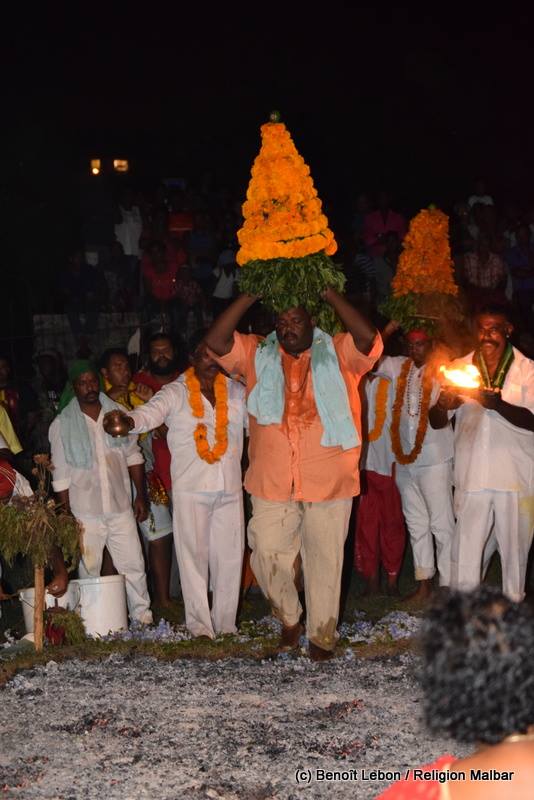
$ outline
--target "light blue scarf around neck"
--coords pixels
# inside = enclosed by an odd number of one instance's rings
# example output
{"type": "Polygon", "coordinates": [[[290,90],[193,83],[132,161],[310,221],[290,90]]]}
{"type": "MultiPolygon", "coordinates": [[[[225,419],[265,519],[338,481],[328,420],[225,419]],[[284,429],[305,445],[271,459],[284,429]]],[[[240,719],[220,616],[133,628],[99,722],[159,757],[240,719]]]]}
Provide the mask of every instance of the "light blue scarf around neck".
{"type": "MultiPolygon", "coordinates": [[[[71,466],[81,469],[89,469],[93,468],[94,455],[88,428],[84,414],[81,409],[77,398],[75,396],[59,415],[61,437],[66,461],[71,466]]],[[[121,406],[113,401],[105,394],[101,392],[99,398],[104,413],[114,410],[124,410],[121,406]]],[[[115,438],[106,434],[107,445],[114,448],[124,446],[128,441],[128,437],[115,438]]]]}
{"type": "MultiPolygon", "coordinates": [[[[325,447],[340,446],[345,450],[359,446],[360,439],[354,424],[345,383],[341,373],[332,338],[319,328],[314,328],[311,350],[311,370],[315,402],[323,428],[321,445],[325,447]]],[[[255,366],[257,381],[248,398],[247,405],[249,413],[255,417],[259,425],[280,424],[283,417],[285,402],[285,385],[280,346],[275,332],[271,332],[258,346],[255,357],[255,366]]]]}

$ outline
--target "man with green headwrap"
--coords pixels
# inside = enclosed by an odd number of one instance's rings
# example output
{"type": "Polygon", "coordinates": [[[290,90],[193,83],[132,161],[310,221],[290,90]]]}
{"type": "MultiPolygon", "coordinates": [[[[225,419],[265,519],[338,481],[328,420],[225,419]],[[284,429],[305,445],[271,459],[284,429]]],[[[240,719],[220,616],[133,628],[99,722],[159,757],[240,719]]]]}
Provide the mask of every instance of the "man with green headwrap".
{"type": "Polygon", "coordinates": [[[144,462],[134,434],[116,440],[105,433],[102,424],[104,413],[122,408],[100,390],[99,376],[95,367],[87,361],[75,361],[69,369],[69,381],[60,400],[60,412],[51,425],[49,433],[54,470],[53,487],[58,497],[83,525],[83,552],[79,570],[81,578],[100,575],[104,546],[108,549],[117,571],[125,576],[127,600],[130,618],[148,624],[152,621],[143,557],[136,523],[147,519],[144,480],[144,462]],[[132,508],[130,479],[134,484],[137,494],[132,508]]]}

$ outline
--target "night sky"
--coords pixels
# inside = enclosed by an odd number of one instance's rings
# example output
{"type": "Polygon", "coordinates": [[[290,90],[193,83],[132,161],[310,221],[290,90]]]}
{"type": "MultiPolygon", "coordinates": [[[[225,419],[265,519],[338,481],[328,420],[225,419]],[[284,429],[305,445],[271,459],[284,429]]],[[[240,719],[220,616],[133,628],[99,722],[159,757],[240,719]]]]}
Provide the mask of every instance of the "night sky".
{"type": "Polygon", "coordinates": [[[195,12],[178,4],[152,2],[135,8],[124,3],[78,9],[63,3],[46,9],[46,16],[12,28],[13,37],[6,45],[9,62],[21,67],[12,71],[13,123],[23,128],[27,121],[58,147],[77,170],[87,155],[104,153],[130,156],[137,176],[198,175],[206,167],[238,192],[244,191],[252,159],[259,148],[259,127],[273,107],[280,110],[328,205],[348,204],[358,190],[390,186],[407,211],[429,201],[449,203],[469,192],[478,173],[487,176],[490,189],[503,199],[518,193],[529,199],[527,180],[533,165],[531,139],[532,99],[531,12],[516,12],[508,19],[487,12],[487,5],[470,11],[455,4],[426,4],[425,11],[354,8],[353,4],[329,3],[314,11],[302,4],[226,4],[224,11],[200,4],[195,12]]]}

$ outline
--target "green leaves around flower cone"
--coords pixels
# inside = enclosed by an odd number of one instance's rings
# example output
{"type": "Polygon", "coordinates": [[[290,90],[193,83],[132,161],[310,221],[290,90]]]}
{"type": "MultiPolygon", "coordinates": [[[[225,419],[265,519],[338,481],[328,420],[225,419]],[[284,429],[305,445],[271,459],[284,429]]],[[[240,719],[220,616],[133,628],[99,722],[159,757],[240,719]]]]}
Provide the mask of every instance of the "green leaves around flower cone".
{"type": "Polygon", "coordinates": [[[237,272],[240,291],[260,296],[263,304],[268,308],[277,313],[299,306],[304,307],[315,320],[318,327],[331,334],[342,330],[341,323],[332,308],[322,298],[322,292],[329,286],[342,293],[346,278],[343,272],[327,255],[322,252],[295,259],[278,259],[250,261],[237,272]]]}
{"type": "Polygon", "coordinates": [[[380,313],[388,318],[397,321],[405,332],[417,329],[422,329],[433,335],[439,335],[444,325],[460,323],[464,320],[465,314],[460,301],[454,296],[441,293],[433,293],[425,294],[410,293],[400,296],[390,296],[379,308],[380,313]]]}

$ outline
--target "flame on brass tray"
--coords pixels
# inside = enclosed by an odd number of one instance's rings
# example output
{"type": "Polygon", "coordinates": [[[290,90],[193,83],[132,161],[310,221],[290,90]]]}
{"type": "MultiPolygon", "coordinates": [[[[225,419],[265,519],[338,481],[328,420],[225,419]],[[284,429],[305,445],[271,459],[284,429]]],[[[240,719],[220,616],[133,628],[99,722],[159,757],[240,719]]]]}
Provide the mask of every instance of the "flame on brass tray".
{"type": "Polygon", "coordinates": [[[481,382],[481,377],[477,368],[473,364],[468,364],[463,367],[457,367],[450,369],[445,365],[441,365],[439,369],[445,378],[448,385],[469,389],[476,389],[480,388],[481,382]]]}

